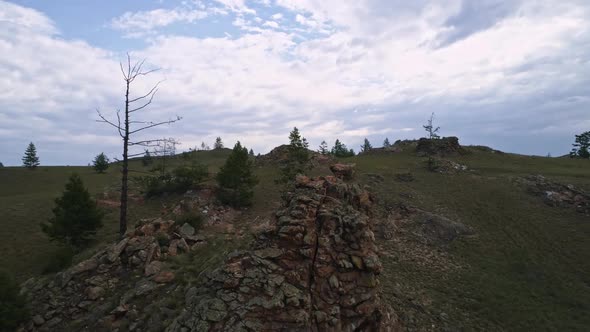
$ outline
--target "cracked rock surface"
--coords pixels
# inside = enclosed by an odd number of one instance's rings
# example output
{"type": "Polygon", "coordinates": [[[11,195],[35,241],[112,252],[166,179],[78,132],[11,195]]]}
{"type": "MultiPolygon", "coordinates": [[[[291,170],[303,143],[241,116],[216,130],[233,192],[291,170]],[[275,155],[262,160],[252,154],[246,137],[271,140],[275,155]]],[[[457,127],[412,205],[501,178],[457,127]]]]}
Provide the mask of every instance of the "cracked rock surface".
{"type": "Polygon", "coordinates": [[[295,190],[285,195],[283,207],[276,213],[273,228],[258,237],[251,250],[233,253],[221,267],[209,273],[205,282],[197,287],[190,287],[186,293],[184,309],[168,328],[168,332],[208,331],[400,331],[397,316],[380,301],[378,276],[382,268],[377,252],[369,213],[373,200],[372,196],[357,185],[346,183],[332,176],[313,178],[298,176],[295,190]]]}

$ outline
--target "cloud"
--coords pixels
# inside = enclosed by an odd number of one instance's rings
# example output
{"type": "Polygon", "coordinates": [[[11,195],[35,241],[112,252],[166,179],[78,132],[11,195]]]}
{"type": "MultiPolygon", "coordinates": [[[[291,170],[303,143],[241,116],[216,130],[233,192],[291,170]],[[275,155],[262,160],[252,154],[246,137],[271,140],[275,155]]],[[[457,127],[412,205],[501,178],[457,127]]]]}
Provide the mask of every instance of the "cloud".
{"type": "Polygon", "coordinates": [[[113,19],[110,24],[112,28],[130,33],[130,36],[140,36],[155,29],[167,26],[176,23],[191,23],[208,17],[210,13],[206,11],[197,9],[176,8],[174,9],[157,9],[149,11],[131,12],[126,12],[121,16],[113,19]]]}
{"type": "MultiPolygon", "coordinates": [[[[458,135],[465,143],[486,144],[511,151],[554,155],[567,152],[573,133],[588,129],[590,98],[586,88],[590,82],[590,18],[588,5],[581,1],[448,1],[443,5],[436,1],[367,0],[351,1],[276,0],[272,8],[259,9],[256,2],[222,1],[167,10],[127,13],[118,18],[122,32],[151,31],[150,37],[133,52],[134,58],[144,58],[162,70],[132,88],[137,95],[158,79],[166,78],[151,109],[145,114],[150,120],[180,115],[185,119],[171,127],[154,130],[153,137],[178,136],[184,150],[221,135],[228,146],[237,140],[262,153],[287,140],[288,131],[297,125],[313,146],[339,138],[351,147],[358,147],[366,136],[376,145],[387,136],[391,139],[419,137],[423,121],[435,111],[444,135],[458,135]],[[225,15],[240,30],[216,37],[164,34],[158,29],[167,25],[214,19],[213,15],[225,15]],[[212,14],[200,18],[193,10],[212,14]]],[[[67,40],[59,36],[54,22],[38,11],[0,2],[0,59],[0,148],[11,163],[18,163],[21,154],[29,140],[39,141],[39,151],[47,144],[57,154],[52,160],[84,163],[100,151],[119,153],[117,138],[110,129],[94,123],[93,109],[114,110],[121,102],[122,86],[118,70],[119,55],[79,40],[67,40]]]]}

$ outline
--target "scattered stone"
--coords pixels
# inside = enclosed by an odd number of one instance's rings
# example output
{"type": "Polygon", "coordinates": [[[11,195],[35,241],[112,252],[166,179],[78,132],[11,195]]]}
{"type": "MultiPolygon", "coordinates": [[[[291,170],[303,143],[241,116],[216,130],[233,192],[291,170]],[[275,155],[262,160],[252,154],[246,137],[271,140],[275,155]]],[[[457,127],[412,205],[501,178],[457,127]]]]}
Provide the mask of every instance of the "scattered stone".
{"type": "Polygon", "coordinates": [[[194,235],[195,233],[195,228],[190,225],[191,224],[185,223],[184,223],[180,229],[180,232],[181,236],[185,237],[189,237],[194,235]]]}
{"type": "Polygon", "coordinates": [[[173,272],[169,271],[162,271],[160,272],[154,276],[153,280],[158,283],[168,283],[174,280],[175,279],[175,275],[173,272]]]}
{"type": "Polygon", "coordinates": [[[160,272],[163,266],[163,263],[159,261],[152,261],[152,262],[147,265],[146,265],[144,273],[145,276],[149,276],[154,275],[160,272]]]}
{"type": "Polygon", "coordinates": [[[33,316],[32,320],[35,326],[39,326],[44,324],[45,323],[45,319],[40,315],[36,315],[34,316],[33,316]]]}

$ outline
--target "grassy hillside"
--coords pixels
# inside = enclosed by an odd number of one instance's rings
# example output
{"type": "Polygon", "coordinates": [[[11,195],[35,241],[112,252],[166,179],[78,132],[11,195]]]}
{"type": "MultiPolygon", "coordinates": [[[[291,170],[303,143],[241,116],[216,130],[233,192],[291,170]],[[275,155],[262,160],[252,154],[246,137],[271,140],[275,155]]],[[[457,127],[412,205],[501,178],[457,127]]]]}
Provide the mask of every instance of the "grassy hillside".
{"type": "MultiPolygon", "coordinates": [[[[415,243],[410,239],[378,239],[383,253],[382,259],[385,269],[381,279],[386,300],[398,310],[408,328],[423,330],[585,330],[590,322],[590,254],[590,217],[569,209],[550,207],[515,183],[514,178],[532,174],[542,174],[554,180],[590,191],[590,161],[535,157],[487,152],[473,148],[471,154],[455,158],[457,162],[467,165],[471,171],[450,175],[427,172],[424,159],[409,152],[361,156],[345,159],[357,164],[358,180],[370,187],[379,200],[375,215],[378,220],[388,217],[388,209],[393,206],[406,205],[429,211],[469,226],[475,235],[460,238],[443,247],[415,243]],[[397,182],[395,174],[411,172],[416,180],[410,182],[397,182]]],[[[100,198],[107,192],[116,194],[118,183],[118,169],[112,166],[105,175],[95,174],[89,167],[42,167],[34,171],[17,168],[0,168],[0,212],[2,223],[0,234],[1,266],[9,266],[21,279],[41,272],[44,263],[55,249],[40,231],[38,224],[49,217],[54,198],[59,195],[69,174],[74,171],[79,173],[93,194],[100,198]]],[[[261,181],[256,188],[254,206],[243,213],[239,222],[246,231],[253,220],[270,217],[280,201],[280,187],[274,184],[277,168],[267,164],[255,170],[261,181]]],[[[166,204],[179,200],[179,196],[172,195],[165,198],[132,201],[129,220],[158,215],[166,204]]],[[[225,248],[229,246],[221,239],[211,244],[220,250],[203,248],[203,256],[186,257],[185,263],[218,262],[225,248]]],[[[225,159],[229,151],[196,152],[192,159],[209,165],[210,171],[215,172],[225,159]]],[[[115,240],[117,231],[117,209],[111,208],[98,241],[115,240]]],[[[310,171],[314,174],[327,174],[327,166],[310,171]]],[[[171,164],[192,162],[177,156],[171,164]]],[[[138,161],[132,167],[145,171],[138,161]]]]}

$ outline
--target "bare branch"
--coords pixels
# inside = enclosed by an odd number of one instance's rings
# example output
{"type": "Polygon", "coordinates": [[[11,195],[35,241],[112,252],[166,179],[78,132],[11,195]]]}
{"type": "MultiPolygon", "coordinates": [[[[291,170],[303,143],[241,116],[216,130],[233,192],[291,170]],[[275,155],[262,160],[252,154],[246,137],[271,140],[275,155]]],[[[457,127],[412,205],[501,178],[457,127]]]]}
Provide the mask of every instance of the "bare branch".
{"type": "Polygon", "coordinates": [[[177,118],[173,120],[170,120],[152,124],[129,132],[130,135],[138,132],[147,129],[162,125],[167,124],[171,124],[178,121],[182,119],[182,118],[177,116],[177,118]]]}
{"type": "Polygon", "coordinates": [[[110,121],[105,118],[97,108],[96,111],[99,116],[102,120],[94,120],[97,122],[101,122],[106,123],[118,129],[118,130],[120,134],[122,138],[121,131],[122,130],[124,129],[116,125],[110,121]]]}
{"type": "Polygon", "coordinates": [[[150,91],[146,94],[140,97],[134,98],[136,99],[129,100],[129,103],[132,103],[139,100],[147,97],[155,93],[156,90],[157,92],[157,89],[160,83],[164,81],[162,80],[155,84],[150,91]]]}
{"type": "Polygon", "coordinates": [[[139,107],[133,109],[129,111],[129,113],[133,113],[134,112],[142,109],[146,107],[151,104],[154,97],[158,90],[159,89],[155,89],[151,95],[149,100],[143,105],[139,107]]]}

